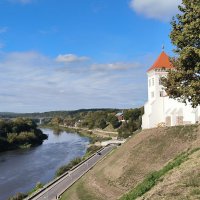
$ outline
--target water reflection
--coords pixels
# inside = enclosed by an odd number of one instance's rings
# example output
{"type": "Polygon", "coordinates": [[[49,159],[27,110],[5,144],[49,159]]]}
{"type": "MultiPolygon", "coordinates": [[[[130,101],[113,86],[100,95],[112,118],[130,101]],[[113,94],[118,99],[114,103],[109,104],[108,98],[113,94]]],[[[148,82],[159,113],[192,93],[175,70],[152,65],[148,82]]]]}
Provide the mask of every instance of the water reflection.
{"type": "Polygon", "coordinates": [[[59,128],[54,128],[53,130],[53,134],[57,136],[59,136],[64,132],[59,128]]]}

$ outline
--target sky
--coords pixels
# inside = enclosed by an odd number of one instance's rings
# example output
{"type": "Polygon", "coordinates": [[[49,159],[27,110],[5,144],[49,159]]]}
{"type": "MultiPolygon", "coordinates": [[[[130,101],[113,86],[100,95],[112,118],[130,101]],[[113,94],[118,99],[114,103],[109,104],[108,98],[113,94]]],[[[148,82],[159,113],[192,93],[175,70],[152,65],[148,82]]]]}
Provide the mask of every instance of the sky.
{"type": "Polygon", "coordinates": [[[61,110],[73,110],[83,108],[132,108],[143,106],[147,99],[147,80],[146,72],[151,66],[162,50],[162,46],[165,45],[165,52],[169,55],[173,55],[173,47],[171,44],[169,36],[171,28],[170,23],[171,17],[178,13],[178,5],[182,0],[76,0],[0,0],[0,112],[39,112],[61,110]]]}

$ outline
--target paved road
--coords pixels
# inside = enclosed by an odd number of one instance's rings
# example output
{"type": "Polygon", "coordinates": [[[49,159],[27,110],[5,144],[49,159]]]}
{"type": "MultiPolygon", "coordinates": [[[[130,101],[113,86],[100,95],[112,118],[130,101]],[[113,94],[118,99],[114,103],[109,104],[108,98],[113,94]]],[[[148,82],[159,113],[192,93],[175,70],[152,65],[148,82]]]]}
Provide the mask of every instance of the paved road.
{"type": "Polygon", "coordinates": [[[57,182],[32,199],[35,200],[55,200],[56,198],[57,197],[67,189],[82,176],[89,170],[101,159],[115,147],[115,145],[110,145],[101,150],[101,155],[96,154],[88,160],[72,171],[69,172],[66,176],[62,178],[57,182]]]}

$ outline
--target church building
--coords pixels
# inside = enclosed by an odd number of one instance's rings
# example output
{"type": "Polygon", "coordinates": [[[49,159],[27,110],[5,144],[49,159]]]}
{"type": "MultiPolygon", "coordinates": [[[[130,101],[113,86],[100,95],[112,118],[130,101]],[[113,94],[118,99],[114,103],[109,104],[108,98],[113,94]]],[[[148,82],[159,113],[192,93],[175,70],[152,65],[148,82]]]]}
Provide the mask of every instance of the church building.
{"type": "Polygon", "coordinates": [[[200,105],[196,108],[192,108],[190,104],[185,105],[184,103],[181,103],[174,99],[169,98],[163,88],[161,81],[161,77],[166,77],[168,72],[166,71],[174,69],[174,67],[170,61],[168,55],[163,51],[153,65],[149,68],[147,72],[148,80],[148,100],[144,106],[144,114],[142,117],[142,129],[146,129],[151,128],[162,126],[171,126],[191,124],[200,123],[200,105]]]}

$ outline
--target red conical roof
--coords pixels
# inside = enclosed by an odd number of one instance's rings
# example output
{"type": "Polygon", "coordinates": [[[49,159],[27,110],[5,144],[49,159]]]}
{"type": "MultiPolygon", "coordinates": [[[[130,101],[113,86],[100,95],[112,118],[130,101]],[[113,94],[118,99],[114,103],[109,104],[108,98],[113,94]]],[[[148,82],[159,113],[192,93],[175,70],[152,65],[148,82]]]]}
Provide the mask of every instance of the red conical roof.
{"type": "Polygon", "coordinates": [[[155,69],[163,69],[161,68],[169,69],[173,69],[174,67],[170,61],[169,57],[163,50],[162,52],[159,56],[157,60],[155,62],[148,70],[148,72],[155,69]]]}

